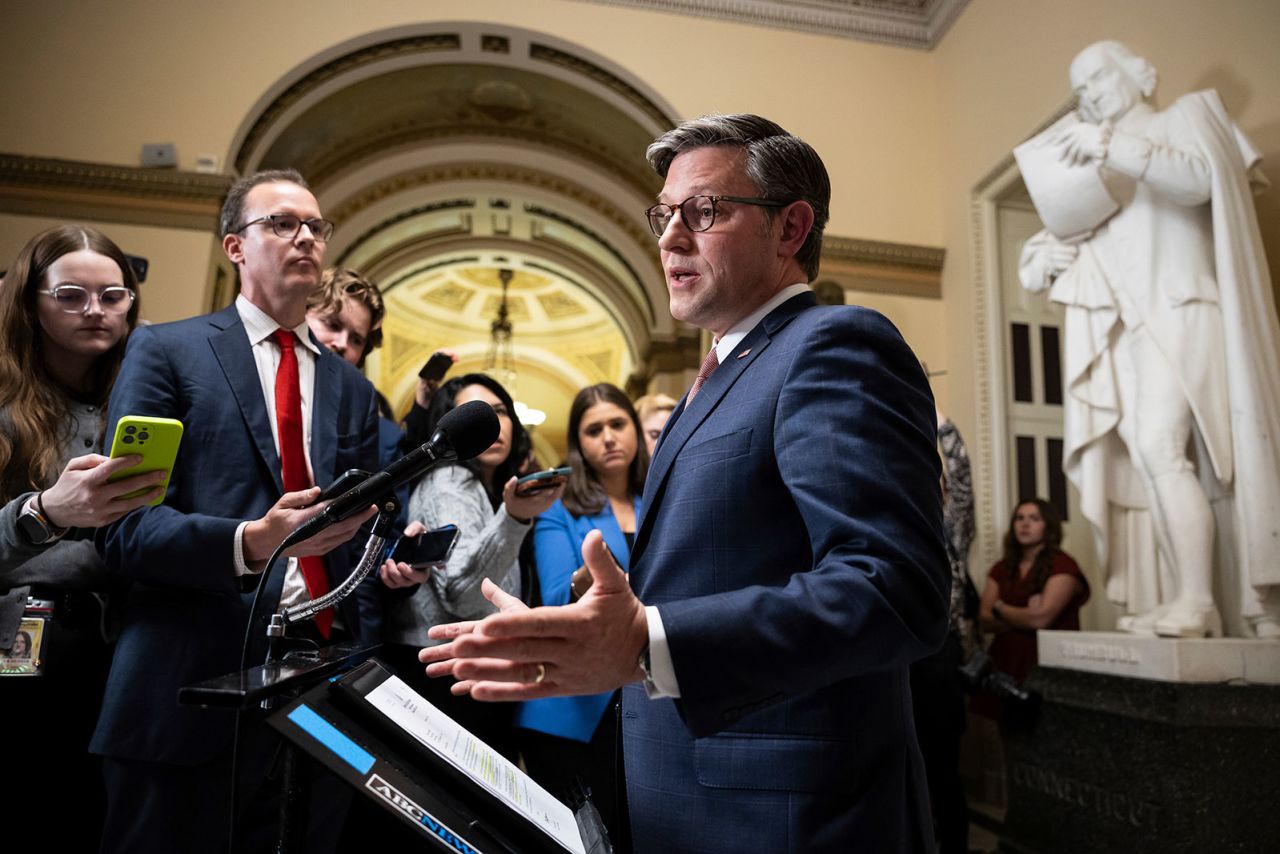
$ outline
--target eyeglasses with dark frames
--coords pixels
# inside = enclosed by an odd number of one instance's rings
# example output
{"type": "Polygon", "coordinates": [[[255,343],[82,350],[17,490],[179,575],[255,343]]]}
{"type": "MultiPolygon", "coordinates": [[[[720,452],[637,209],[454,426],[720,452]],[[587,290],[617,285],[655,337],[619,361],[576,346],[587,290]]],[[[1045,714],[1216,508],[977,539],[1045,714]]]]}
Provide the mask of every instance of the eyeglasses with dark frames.
{"type": "Polygon", "coordinates": [[[719,202],[724,201],[766,207],[784,207],[788,203],[769,199],[742,197],[726,195],[696,195],[688,198],[677,205],[658,203],[644,211],[654,236],[661,238],[678,209],[683,223],[690,231],[699,232],[707,231],[713,226],[718,210],[719,202]]]}
{"type": "Polygon", "coordinates": [[[335,227],[333,222],[320,218],[316,218],[304,220],[292,214],[269,214],[250,221],[238,228],[233,233],[240,233],[252,225],[263,223],[269,223],[276,236],[286,239],[292,240],[298,235],[303,225],[307,226],[313,238],[319,242],[326,242],[333,234],[335,227]]]}
{"type": "Polygon", "coordinates": [[[96,297],[98,303],[104,313],[115,314],[127,312],[132,305],[136,295],[132,289],[122,286],[111,286],[95,292],[78,285],[68,284],[61,284],[51,288],[37,291],[51,297],[59,310],[71,314],[80,314],[88,310],[92,299],[96,297]]]}

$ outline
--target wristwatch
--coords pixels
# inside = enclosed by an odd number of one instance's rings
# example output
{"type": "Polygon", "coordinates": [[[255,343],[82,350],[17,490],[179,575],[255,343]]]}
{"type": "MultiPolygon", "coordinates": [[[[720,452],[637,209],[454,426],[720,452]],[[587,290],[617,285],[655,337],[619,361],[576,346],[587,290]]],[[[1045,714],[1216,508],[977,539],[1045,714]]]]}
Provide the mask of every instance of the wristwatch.
{"type": "Polygon", "coordinates": [[[639,658],[638,664],[643,673],[643,684],[647,694],[654,694],[658,689],[652,678],[650,651],[650,647],[647,642],[639,658]]]}
{"type": "Polygon", "coordinates": [[[24,537],[33,545],[45,545],[60,538],[66,533],[67,529],[59,529],[50,523],[44,510],[39,492],[33,498],[28,500],[19,514],[17,521],[17,527],[24,537]]]}

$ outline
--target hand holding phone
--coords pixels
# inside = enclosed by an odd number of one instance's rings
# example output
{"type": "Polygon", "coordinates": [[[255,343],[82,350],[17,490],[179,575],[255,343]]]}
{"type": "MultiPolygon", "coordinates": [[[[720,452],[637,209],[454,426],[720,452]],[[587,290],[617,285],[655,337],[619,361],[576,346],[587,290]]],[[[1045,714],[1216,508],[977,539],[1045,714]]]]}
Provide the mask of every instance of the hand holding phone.
{"type": "MultiPolygon", "coordinates": [[[[142,462],[116,472],[108,478],[108,482],[114,482],[134,475],[163,470],[166,474],[160,483],[163,491],[148,505],[156,506],[162,503],[167,489],[183,432],[183,422],[173,419],[128,415],[118,421],[110,453],[112,458],[135,454],[142,455],[142,462]]],[[[148,487],[120,497],[129,499],[143,494],[154,487],[148,487]]]]}
{"type": "Polygon", "coordinates": [[[421,379],[438,382],[442,379],[454,362],[453,355],[444,351],[435,351],[419,371],[419,375],[421,379]]]}
{"type": "Polygon", "coordinates": [[[566,466],[541,471],[521,477],[516,481],[515,494],[520,497],[528,497],[564,484],[572,471],[571,467],[566,466]]]}
{"type": "Polygon", "coordinates": [[[448,525],[424,532],[416,536],[401,536],[388,552],[388,556],[392,561],[405,563],[414,569],[419,570],[443,566],[448,561],[460,532],[455,525],[448,525]]]}

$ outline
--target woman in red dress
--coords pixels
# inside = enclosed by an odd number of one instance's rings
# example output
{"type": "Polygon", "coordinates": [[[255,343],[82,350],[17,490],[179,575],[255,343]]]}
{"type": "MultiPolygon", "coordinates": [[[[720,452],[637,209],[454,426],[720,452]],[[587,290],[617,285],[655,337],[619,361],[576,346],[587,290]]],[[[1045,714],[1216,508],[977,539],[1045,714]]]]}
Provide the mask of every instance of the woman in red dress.
{"type": "MultiPolygon", "coordinates": [[[[1061,549],[1062,523],[1057,513],[1047,501],[1034,499],[1016,506],[1004,544],[1004,557],[990,569],[981,597],[980,616],[983,629],[995,636],[988,650],[995,668],[1023,682],[1037,663],[1036,631],[1040,629],[1079,630],[1079,608],[1090,598],[1089,586],[1075,561],[1061,549]]],[[[974,705],[976,711],[999,717],[994,697],[979,695],[974,705]]]]}

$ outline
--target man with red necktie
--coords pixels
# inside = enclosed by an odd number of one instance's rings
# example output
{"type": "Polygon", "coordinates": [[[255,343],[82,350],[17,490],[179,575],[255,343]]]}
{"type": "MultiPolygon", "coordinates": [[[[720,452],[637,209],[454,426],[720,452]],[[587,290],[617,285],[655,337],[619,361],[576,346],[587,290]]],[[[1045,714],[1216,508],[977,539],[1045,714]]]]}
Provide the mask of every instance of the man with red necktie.
{"type": "MultiPolygon", "coordinates": [[[[324,249],[333,229],[300,175],[290,170],[252,174],[231,187],[219,221],[224,251],[239,273],[241,289],[234,305],[208,316],[143,328],[131,340],[110,405],[108,430],[125,414],[178,418],[186,428],[165,503],[128,514],[100,535],[107,566],[133,579],[133,589],[91,751],[103,755],[109,801],[103,851],[217,851],[226,850],[234,716],[231,712],[179,706],[178,688],[239,669],[241,644],[254,592],[268,556],[288,533],[317,511],[318,490],[349,468],[377,470],[377,420],[373,386],[354,368],[315,342],[306,326],[306,300],[321,278],[324,249]]],[[[372,508],[290,549],[287,567],[276,568],[263,595],[272,610],[320,596],[347,576],[364,543],[354,533],[373,513],[372,508]]],[[[260,720],[241,725],[237,809],[245,832],[237,832],[236,850],[251,850],[270,841],[272,819],[257,808],[270,797],[263,783],[275,750],[260,720]]],[[[345,602],[297,628],[321,643],[348,638],[371,644],[378,641],[380,610],[373,577],[345,602]]],[[[249,660],[261,663],[266,645],[255,628],[249,660]]],[[[312,810],[338,823],[346,810],[312,810]]]]}

